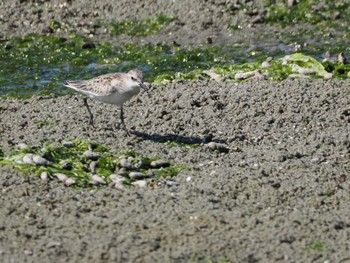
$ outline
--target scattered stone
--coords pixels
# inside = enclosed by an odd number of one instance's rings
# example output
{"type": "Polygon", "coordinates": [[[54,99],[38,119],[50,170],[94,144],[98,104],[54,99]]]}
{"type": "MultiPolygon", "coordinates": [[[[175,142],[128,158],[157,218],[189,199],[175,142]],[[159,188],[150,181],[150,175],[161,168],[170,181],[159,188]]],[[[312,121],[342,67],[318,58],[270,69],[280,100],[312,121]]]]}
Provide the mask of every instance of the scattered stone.
{"type": "Polygon", "coordinates": [[[150,175],[145,174],[140,172],[130,172],[129,176],[131,179],[138,180],[143,179],[150,178],[150,175]]]}
{"type": "Polygon", "coordinates": [[[34,253],[30,250],[24,250],[24,254],[27,255],[31,255],[34,253]]]}
{"type": "Polygon", "coordinates": [[[167,161],[161,160],[154,160],[156,161],[152,161],[150,164],[150,167],[153,168],[169,167],[170,165],[171,164],[167,161]]]}
{"type": "Polygon", "coordinates": [[[191,175],[190,177],[189,175],[186,179],[186,182],[190,182],[192,179],[191,175]]]}
{"type": "Polygon", "coordinates": [[[44,173],[43,171],[40,175],[40,177],[43,181],[47,181],[48,179],[48,173],[44,171],[44,173]]]}
{"type": "Polygon", "coordinates": [[[340,52],[342,53],[339,53],[337,58],[339,63],[346,64],[347,64],[347,58],[345,56],[344,52],[340,52]]]}
{"type": "Polygon", "coordinates": [[[179,183],[174,181],[168,180],[166,180],[165,183],[165,185],[170,186],[174,186],[179,185],[179,183]]]}
{"type": "Polygon", "coordinates": [[[97,166],[98,166],[97,162],[93,161],[89,164],[89,168],[92,174],[95,174],[97,166]]]}
{"type": "Polygon", "coordinates": [[[140,180],[130,183],[134,186],[142,188],[147,186],[148,184],[148,182],[144,180],[140,180]]]}
{"type": "Polygon", "coordinates": [[[93,152],[89,150],[88,150],[83,153],[84,155],[85,156],[91,160],[95,161],[98,160],[101,155],[101,154],[97,152],[93,152]]]}
{"type": "Polygon", "coordinates": [[[73,165],[69,162],[64,162],[61,167],[62,169],[67,170],[69,171],[73,169],[73,165]]]}
{"type": "Polygon", "coordinates": [[[324,54],[324,58],[322,62],[332,61],[331,60],[331,55],[330,51],[328,51],[324,54]]]}
{"type": "Polygon", "coordinates": [[[323,76],[325,80],[329,80],[332,79],[333,75],[332,73],[328,73],[328,72],[323,76]]]}
{"type": "Polygon", "coordinates": [[[221,79],[221,75],[218,74],[212,70],[206,70],[202,72],[204,73],[210,77],[210,78],[215,80],[218,81],[221,79]]]}
{"type": "Polygon", "coordinates": [[[75,180],[71,178],[67,178],[64,182],[66,186],[71,186],[75,184],[77,182],[75,180]]]}
{"type": "Polygon", "coordinates": [[[115,188],[119,190],[125,190],[126,189],[125,185],[121,182],[115,182],[114,187],[115,188]]]}
{"type": "Polygon", "coordinates": [[[258,75],[256,74],[260,72],[257,70],[255,70],[253,71],[241,73],[236,73],[235,78],[235,80],[239,81],[240,80],[245,80],[252,77],[258,75]]]}
{"type": "Polygon", "coordinates": [[[210,148],[208,149],[210,149],[214,151],[225,152],[225,153],[229,152],[229,149],[227,145],[214,142],[211,142],[206,145],[210,148]]]}
{"type": "Polygon", "coordinates": [[[291,7],[297,4],[297,1],[295,0],[288,0],[287,3],[288,7],[291,7]]]}
{"type": "Polygon", "coordinates": [[[21,150],[28,148],[30,147],[26,144],[24,143],[19,143],[17,146],[18,149],[21,150]]]}
{"type": "Polygon", "coordinates": [[[295,64],[293,65],[292,66],[292,71],[295,72],[296,72],[300,74],[309,75],[317,74],[317,71],[313,69],[309,68],[304,68],[299,66],[295,64]]]}
{"type": "Polygon", "coordinates": [[[126,168],[122,167],[124,168],[118,169],[120,170],[116,173],[120,176],[126,176],[127,175],[126,168]]]}
{"type": "Polygon", "coordinates": [[[130,158],[125,159],[127,158],[122,158],[120,161],[120,166],[124,168],[129,169],[129,170],[132,169],[132,163],[133,157],[128,157],[130,158]]]}
{"type": "Polygon", "coordinates": [[[25,155],[22,160],[23,160],[23,163],[31,165],[42,166],[50,166],[49,160],[48,162],[45,158],[44,158],[40,156],[29,153],[25,155]]]}
{"type": "Polygon", "coordinates": [[[26,154],[23,158],[22,160],[24,164],[35,165],[36,165],[34,161],[33,160],[33,154],[26,154]]]}
{"type": "Polygon", "coordinates": [[[274,59],[271,57],[267,57],[269,58],[265,58],[267,59],[262,63],[261,68],[266,68],[270,67],[270,62],[274,59]]]}
{"type": "Polygon", "coordinates": [[[62,144],[64,147],[71,148],[75,146],[75,143],[70,141],[65,141],[67,142],[63,142],[62,144]]]}
{"type": "Polygon", "coordinates": [[[126,178],[120,175],[116,174],[111,174],[110,176],[110,180],[116,183],[120,182],[121,183],[125,182],[126,180],[126,178]]]}
{"type": "Polygon", "coordinates": [[[132,168],[135,169],[140,169],[143,165],[144,164],[142,160],[141,159],[139,160],[134,164],[132,168]]]}
{"type": "Polygon", "coordinates": [[[46,246],[47,248],[51,248],[56,247],[61,245],[61,243],[57,241],[53,241],[49,242],[46,246]]]}
{"type": "Polygon", "coordinates": [[[101,177],[96,174],[95,173],[92,177],[92,181],[91,179],[90,184],[95,185],[103,184],[104,186],[106,183],[106,181],[101,177]]]}
{"type": "Polygon", "coordinates": [[[59,181],[64,182],[69,178],[64,174],[60,173],[56,173],[55,175],[58,179],[59,181]]]}

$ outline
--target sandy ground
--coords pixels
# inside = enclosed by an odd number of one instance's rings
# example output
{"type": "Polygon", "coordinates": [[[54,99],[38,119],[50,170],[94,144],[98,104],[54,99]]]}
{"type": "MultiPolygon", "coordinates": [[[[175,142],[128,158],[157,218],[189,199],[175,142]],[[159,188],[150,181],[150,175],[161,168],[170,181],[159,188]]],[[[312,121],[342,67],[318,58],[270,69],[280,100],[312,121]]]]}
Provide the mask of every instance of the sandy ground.
{"type": "MultiPolygon", "coordinates": [[[[136,189],[124,191],[108,188],[96,191],[71,189],[55,181],[45,182],[32,176],[26,176],[8,167],[0,168],[0,262],[189,262],[204,259],[218,259],[225,257],[232,262],[350,262],[349,174],[350,170],[350,84],[346,81],[304,80],[273,82],[256,80],[240,84],[202,80],[189,82],[180,81],[164,86],[153,87],[148,93],[142,93],[126,104],[126,123],[133,135],[126,139],[123,132],[110,129],[118,117],[113,107],[96,103],[90,103],[95,114],[97,130],[89,130],[87,114],[80,96],[52,98],[36,97],[23,101],[12,100],[0,101],[0,148],[7,152],[20,142],[35,145],[47,141],[58,143],[71,138],[91,139],[108,146],[115,152],[130,149],[147,156],[157,156],[191,168],[173,179],[178,185],[169,186],[162,184],[154,189],[136,189]],[[210,136],[214,142],[223,143],[231,150],[227,153],[218,153],[210,150],[207,143],[210,136]],[[171,147],[163,141],[201,143],[200,147],[171,147]],[[46,119],[54,120],[57,124],[40,128],[36,123],[46,119]]],[[[197,16],[188,12],[180,17],[181,6],[169,0],[146,5],[140,16],[168,11],[186,21],[176,32],[187,32],[182,39],[184,43],[200,43],[207,36],[189,41],[191,34],[200,27],[210,10],[215,21],[225,21],[225,15],[220,16],[221,1],[186,1],[187,8],[204,12],[197,16]]],[[[102,19],[120,13],[122,18],[136,17],[135,13],[128,13],[127,1],[120,1],[119,9],[115,6],[109,7],[101,1],[102,8],[82,4],[79,14],[93,10],[99,11],[102,19]]],[[[3,3],[14,15],[23,12],[24,19],[37,4],[26,1],[22,4],[3,3]]],[[[42,18],[29,20],[41,26],[50,16],[49,6],[55,2],[39,1],[38,5],[43,7],[42,18]]],[[[9,17],[1,19],[7,23],[3,34],[16,34],[9,17]]],[[[82,16],[67,16],[67,24],[86,19],[82,16]]],[[[135,1],[136,9],[148,1],[135,1]]],[[[68,8],[77,6],[72,2],[68,8]]]]}

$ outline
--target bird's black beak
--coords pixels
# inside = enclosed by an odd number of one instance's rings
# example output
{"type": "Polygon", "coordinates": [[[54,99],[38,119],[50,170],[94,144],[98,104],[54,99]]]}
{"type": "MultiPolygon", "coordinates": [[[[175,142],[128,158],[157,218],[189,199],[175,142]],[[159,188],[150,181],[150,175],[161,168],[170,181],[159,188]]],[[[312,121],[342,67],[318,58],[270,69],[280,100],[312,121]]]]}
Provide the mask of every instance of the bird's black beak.
{"type": "Polygon", "coordinates": [[[149,86],[145,84],[142,82],[141,81],[140,86],[143,90],[147,92],[149,90],[149,86]]]}

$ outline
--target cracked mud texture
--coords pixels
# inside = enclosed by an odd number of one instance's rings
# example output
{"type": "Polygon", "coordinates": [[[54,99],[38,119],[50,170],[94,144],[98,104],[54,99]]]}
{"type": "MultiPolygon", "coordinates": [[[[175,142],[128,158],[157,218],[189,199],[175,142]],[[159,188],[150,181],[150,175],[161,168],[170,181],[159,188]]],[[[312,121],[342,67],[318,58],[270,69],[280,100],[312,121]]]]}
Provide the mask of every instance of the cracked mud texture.
{"type": "MultiPolygon", "coordinates": [[[[163,183],[155,189],[135,189],[124,191],[108,188],[97,190],[78,190],[64,186],[56,181],[44,182],[33,176],[24,175],[9,167],[0,167],[0,262],[189,262],[204,259],[219,259],[224,257],[233,262],[348,262],[350,258],[349,176],[350,168],[350,86],[348,81],[302,80],[276,82],[252,80],[242,84],[201,80],[188,82],[180,81],[164,86],[153,87],[148,93],[141,93],[125,105],[126,123],[133,135],[127,139],[122,131],[114,131],[113,126],[118,120],[118,114],[113,106],[90,102],[97,130],[89,130],[87,113],[80,96],[52,97],[36,97],[26,100],[0,100],[0,147],[7,155],[19,142],[37,146],[45,141],[59,143],[68,139],[91,139],[108,146],[115,152],[130,149],[147,156],[156,156],[190,168],[172,179],[179,183],[170,187],[163,183]],[[210,138],[215,142],[227,145],[230,153],[219,153],[208,149],[210,138]],[[55,124],[40,127],[39,122],[48,120],[55,124]],[[171,147],[166,141],[190,145],[171,147]],[[190,146],[199,143],[199,148],[190,146]]],[[[196,45],[206,42],[209,35],[217,33],[216,41],[223,43],[230,38],[218,25],[226,23],[227,19],[243,19],[249,23],[251,17],[242,13],[233,18],[222,12],[222,1],[180,1],[181,5],[174,1],[133,1],[136,10],[130,8],[129,1],[120,1],[118,8],[102,0],[93,5],[86,1],[69,2],[67,8],[60,8],[61,1],[8,1],[0,3],[2,36],[25,34],[32,31],[39,32],[53,19],[61,18],[70,26],[67,33],[84,32],[95,10],[101,19],[147,18],[166,10],[168,15],[178,16],[184,23],[175,23],[165,29],[175,33],[169,35],[166,31],[143,40],[152,42],[152,38],[196,45]],[[207,29],[201,26],[211,15],[214,21],[207,29]],[[35,7],[43,9],[39,19],[34,11],[35,7]],[[80,11],[75,14],[64,10],[79,7],[80,11]]],[[[123,37],[112,38],[101,33],[93,37],[110,41],[133,41],[133,38],[123,37]]],[[[239,32],[238,38],[245,35],[253,37],[252,28],[239,32]]]]}

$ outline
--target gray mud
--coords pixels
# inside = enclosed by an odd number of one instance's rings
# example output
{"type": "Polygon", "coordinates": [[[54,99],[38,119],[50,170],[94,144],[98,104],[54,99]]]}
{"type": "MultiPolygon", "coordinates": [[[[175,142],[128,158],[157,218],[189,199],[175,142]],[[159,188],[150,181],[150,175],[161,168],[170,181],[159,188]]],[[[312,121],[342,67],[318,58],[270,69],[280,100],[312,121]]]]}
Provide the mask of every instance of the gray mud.
{"type": "MultiPolygon", "coordinates": [[[[275,82],[253,80],[242,84],[201,80],[189,82],[181,81],[164,86],[153,87],[148,93],[141,93],[125,105],[126,123],[133,135],[127,139],[122,131],[112,129],[118,118],[116,109],[110,106],[91,102],[91,108],[95,116],[96,130],[89,129],[87,113],[80,96],[52,97],[36,97],[26,100],[0,100],[0,148],[7,154],[18,143],[36,145],[46,141],[58,143],[72,138],[91,139],[108,146],[115,152],[132,149],[146,156],[156,156],[190,168],[172,179],[179,184],[171,186],[161,183],[156,189],[133,189],[124,191],[108,188],[97,190],[78,190],[66,187],[56,181],[44,182],[33,176],[24,175],[9,167],[0,168],[0,262],[188,262],[209,259],[217,260],[224,257],[233,262],[350,262],[349,176],[350,168],[350,84],[346,81],[302,80],[275,82]],[[229,148],[229,153],[221,153],[208,149],[209,140],[225,145],[229,148]],[[166,141],[188,145],[200,143],[200,147],[170,146],[166,141]],[[36,124],[43,120],[51,120],[56,124],[40,127],[36,124]]],[[[179,41],[189,41],[186,37],[193,34],[207,15],[203,1],[186,1],[188,12],[181,18],[187,22],[188,32],[179,41]],[[197,16],[189,12],[202,7],[203,14],[197,16]]],[[[158,1],[140,8],[145,1],[136,2],[141,17],[168,9],[175,14],[183,9],[180,5],[175,7],[175,1],[158,1]]],[[[99,11],[102,18],[113,15],[117,7],[111,7],[111,14],[86,3],[82,10],[89,15],[66,18],[73,26],[76,21],[88,21],[91,9],[99,11]]],[[[11,12],[25,18],[35,3],[25,2],[21,4],[1,4],[11,6],[11,12]]],[[[41,21],[33,20],[40,25],[45,24],[52,13],[48,7],[54,2],[38,2],[44,9],[41,21]]],[[[219,1],[210,1],[206,6],[215,10],[215,21],[221,21],[219,1]]],[[[119,12],[126,12],[121,18],[136,17],[125,5],[126,1],[121,1],[119,12]]],[[[14,34],[17,29],[10,24],[12,17],[6,17],[5,34],[14,34]]],[[[17,28],[20,34],[26,30],[17,28]]],[[[55,15],[61,15],[59,8],[55,15]]]]}

